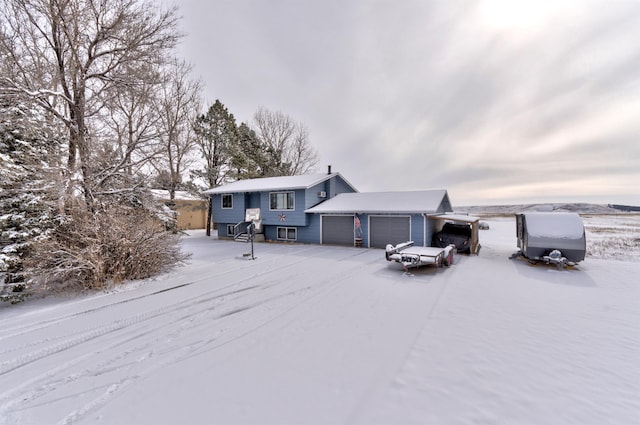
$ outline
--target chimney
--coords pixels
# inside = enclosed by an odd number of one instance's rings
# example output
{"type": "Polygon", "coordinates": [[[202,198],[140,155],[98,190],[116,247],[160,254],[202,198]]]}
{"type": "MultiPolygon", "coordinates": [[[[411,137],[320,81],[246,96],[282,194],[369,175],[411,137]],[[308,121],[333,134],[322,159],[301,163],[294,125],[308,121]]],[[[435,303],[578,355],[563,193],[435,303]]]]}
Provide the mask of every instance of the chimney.
{"type": "Polygon", "coordinates": [[[328,170],[327,174],[331,174],[332,173],[331,169],[331,165],[328,165],[328,170]]]}

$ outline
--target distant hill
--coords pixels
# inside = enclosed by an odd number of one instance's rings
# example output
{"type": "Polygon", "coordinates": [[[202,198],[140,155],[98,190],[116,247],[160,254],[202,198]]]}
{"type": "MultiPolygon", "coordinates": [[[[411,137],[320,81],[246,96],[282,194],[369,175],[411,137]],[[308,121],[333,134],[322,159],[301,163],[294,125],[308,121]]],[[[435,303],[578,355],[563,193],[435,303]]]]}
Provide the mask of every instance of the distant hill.
{"type": "Polygon", "coordinates": [[[630,212],[640,212],[640,206],[619,205],[614,204],[609,204],[609,207],[614,208],[618,210],[630,212]]]}
{"type": "Polygon", "coordinates": [[[549,211],[574,212],[582,214],[615,214],[624,211],[640,211],[640,207],[634,207],[615,205],[596,204],[584,203],[545,203],[543,204],[529,204],[507,205],[479,206],[470,206],[456,207],[454,211],[472,215],[495,214],[513,214],[521,212],[540,211],[549,211]]]}

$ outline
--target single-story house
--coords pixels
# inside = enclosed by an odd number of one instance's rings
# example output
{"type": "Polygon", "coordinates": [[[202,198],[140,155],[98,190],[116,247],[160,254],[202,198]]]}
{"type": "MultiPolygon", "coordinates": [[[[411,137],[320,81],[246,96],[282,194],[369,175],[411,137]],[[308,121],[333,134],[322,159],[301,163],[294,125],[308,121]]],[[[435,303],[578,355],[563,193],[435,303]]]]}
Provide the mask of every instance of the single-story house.
{"type": "Polygon", "coordinates": [[[212,199],[213,222],[217,225],[219,238],[233,238],[242,237],[248,226],[246,214],[248,209],[260,209],[259,239],[349,246],[384,247],[389,243],[393,244],[413,240],[416,245],[431,246],[433,234],[442,228],[444,214],[453,212],[447,191],[443,189],[433,190],[385,192],[360,192],[339,173],[331,173],[330,168],[328,173],[242,180],[205,191],[212,199]]]}

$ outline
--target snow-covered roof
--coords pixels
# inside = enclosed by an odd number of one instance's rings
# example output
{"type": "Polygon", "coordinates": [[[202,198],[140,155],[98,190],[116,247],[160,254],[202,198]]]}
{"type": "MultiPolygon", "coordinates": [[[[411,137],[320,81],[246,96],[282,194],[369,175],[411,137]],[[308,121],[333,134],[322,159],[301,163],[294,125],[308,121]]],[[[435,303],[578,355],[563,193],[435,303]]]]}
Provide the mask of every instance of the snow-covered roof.
{"type": "Polygon", "coordinates": [[[308,213],[428,213],[437,211],[445,198],[448,197],[446,189],[438,189],[436,190],[411,191],[377,192],[349,193],[342,193],[324,202],[305,211],[308,213]]]}
{"type": "Polygon", "coordinates": [[[239,180],[228,184],[204,191],[203,194],[237,193],[246,192],[255,192],[290,189],[308,189],[333,177],[338,176],[347,184],[352,188],[356,190],[340,173],[321,173],[317,174],[312,174],[289,176],[269,177],[253,179],[239,180]]]}
{"type": "Polygon", "coordinates": [[[565,212],[537,212],[533,213],[526,213],[522,214],[526,217],[526,227],[530,237],[564,239],[575,239],[580,240],[584,238],[585,229],[582,220],[578,214],[565,212]]]}
{"type": "MultiPolygon", "coordinates": [[[[195,200],[202,201],[203,199],[192,194],[186,191],[175,191],[175,200],[195,200]]],[[[150,191],[155,198],[160,199],[166,200],[170,199],[170,195],[168,190],[158,189],[151,189],[150,191]]]]}
{"type": "Polygon", "coordinates": [[[471,223],[479,222],[480,218],[479,217],[467,215],[459,214],[451,214],[447,213],[445,214],[432,214],[428,217],[441,220],[448,220],[456,222],[471,223]]]}

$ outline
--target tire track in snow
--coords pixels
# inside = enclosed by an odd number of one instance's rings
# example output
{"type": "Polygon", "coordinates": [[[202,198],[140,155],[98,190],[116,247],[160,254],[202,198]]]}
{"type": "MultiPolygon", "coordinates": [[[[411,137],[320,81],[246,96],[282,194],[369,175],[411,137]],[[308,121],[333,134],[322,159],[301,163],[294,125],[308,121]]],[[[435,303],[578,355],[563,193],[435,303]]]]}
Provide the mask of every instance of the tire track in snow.
{"type": "MultiPolygon", "coordinates": [[[[310,294],[303,299],[296,298],[288,305],[286,309],[282,310],[276,315],[264,322],[259,323],[257,327],[251,328],[227,341],[218,341],[218,339],[208,341],[203,347],[218,342],[218,344],[209,347],[205,350],[198,350],[187,357],[184,360],[206,352],[210,352],[214,350],[230,343],[235,342],[262,328],[272,322],[289,313],[293,310],[319,296],[329,294],[337,288],[346,280],[358,274],[361,269],[365,269],[378,262],[378,258],[362,264],[357,267],[355,267],[346,272],[339,270],[320,281],[316,281],[313,286],[309,285],[283,295],[290,296],[303,292],[307,292],[310,294]]],[[[355,255],[359,255],[372,251],[363,251],[355,255]]],[[[301,273],[297,275],[302,277],[306,274],[301,273]]],[[[336,262],[347,261],[343,259],[336,262]]]]}
{"type": "MultiPolygon", "coordinates": [[[[85,315],[105,310],[115,306],[118,306],[189,286],[206,281],[222,277],[237,272],[237,267],[220,272],[211,274],[205,277],[187,282],[181,283],[170,287],[157,290],[147,294],[144,294],[118,301],[50,319],[40,321],[33,324],[21,325],[14,327],[6,327],[0,330],[0,332],[7,332],[7,335],[0,335],[0,341],[10,338],[26,334],[35,330],[44,329],[50,326],[57,325],[66,321],[85,315]]],[[[30,342],[22,346],[0,351],[0,355],[46,342],[51,340],[48,338],[30,342]]],[[[239,284],[237,281],[223,286],[214,288],[214,291],[220,291],[239,284]]],[[[223,264],[227,265],[237,261],[237,259],[216,263],[216,266],[223,264]]],[[[248,268],[252,268],[259,267],[259,263],[250,263],[248,268]]],[[[257,277],[265,272],[253,274],[252,278],[257,277]]],[[[287,264],[294,265],[301,261],[287,264]]],[[[306,250],[312,249],[308,247],[306,250]]],[[[299,251],[304,252],[305,250],[299,251]]]]}
{"type": "MultiPolygon", "coordinates": [[[[16,359],[5,361],[0,367],[0,375],[6,374],[39,360],[67,350],[106,335],[118,332],[144,322],[184,309],[237,294],[247,293],[257,289],[265,290],[281,284],[279,280],[273,280],[266,284],[249,286],[219,294],[219,291],[242,283],[250,281],[258,275],[253,274],[240,280],[197,296],[184,300],[180,304],[153,310],[149,312],[114,321],[108,324],[90,329],[60,343],[48,346],[16,359]],[[211,296],[202,298],[207,294],[215,294],[211,296]]],[[[70,374],[51,385],[52,380],[62,372],[72,368],[77,364],[88,359],[86,354],[55,369],[54,373],[49,372],[28,381],[18,387],[0,395],[0,400],[4,401],[1,412],[18,404],[36,399],[47,393],[56,389],[58,384],[78,379],[77,374],[70,374]],[[46,391],[23,391],[27,387],[32,387],[39,383],[38,387],[46,391]],[[41,383],[49,381],[50,385],[41,383]]],[[[172,290],[184,287],[212,277],[208,277],[136,297],[133,299],[121,301],[52,320],[48,324],[58,323],[61,319],[69,320],[75,317],[172,290]]],[[[260,302],[253,302],[226,312],[222,312],[214,318],[216,320],[244,313],[266,303],[291,296],[298,292],[309,290],[308,286],[299,290],[276,295],[260,302]]],[[[267,263],[270,272],[282,271],[296,266],[302,262],[307,261],[312,257],[305,256],[301,258],[275,267],[267,263]]],[[[153,329],[127,339],[134,340],[158,330],[153,329]]],[[[194,315],[193,311],[179,318],[179,321],[194,315]]],[[[46,321],[36,323],[36,329],[40,329],[46,321]]],[[[213,308],[205,306],[204,310],[199,310],[198,314],[213,308]]],[[[224,275],[238,270],[231,270],[219,274],[224,275]]],[[[112,358],[109,362],[118,361],[112,358]]],[[[318,251],[315,255],[322,255],[318,251]]],[[[138,352],[139,348],[132,351],[138,352]]]]}
{"type": "MultiPolygon", "coordinates": [[[[456,282],[457,269],[455,265],[452,267],[447,267],[446,272],[446,276],[439,280],[439,286],[436,290],[435,295],[427,308],[424,322],[416,329],[412,340],[403,356],[399,357],[393,367],[389,369],[389,373],[382,376],[376,376],[368,386],[369,390],[364,395],[354,406],[354,407],[348,415],[346,423],[353,424],[366,424],[368,420],[362,420],[361,416],[362,412],[367,410],[366,407],[373,402],[382,399],[381,395],[389,391],[397,380],[419,341],[426,328],[432,326],[436,311],[438,307],[446,296],[447,291],[452,282],[456,282]]],[[[462,260],[459,256],[455,264],[459,265],[462,260]]]]}
{"type": "MultiPolygon", "coordinates": [[[[49,319],[44,320],[31,324],[21,324],[12,328],[3,328],[0,332],[7,332],[7,335],[0,335],[0,341],[39,329],[58,324],[67,320],[73,319],[80,316],[96,312],[117,306],[171,291],[178,289],[228,274],[236,271],[232,269],[215,274],[191,281],[177,284],[177,285],[157,290],[150,293],[144,294],[107,304],[94,307],[77,312],[49,319]]],[[[224,263],[229,264],[231,260],[224,263]]],[[[217,289],[224,289],[225,287],[217,289]]]]}
{"type": "Polygon", "coordinates": [[[136,377],[112,385],[102,394],[86,403],[75,411],[70,413],[60,424],[71,425],[85,416],[96,411],[101,407],[107,404],[116,393],[134,383],[137,379],[165,366],[173,363],[187,360],[193,356],[208,352],[237,341],[262,328],[274,321],[287,314],[292,310],[320,295],[328,293],[336,289],[344,281],[358,273],[360,269],[367,267],[379,259],[376,259],[351,270],[347,272],[338,271],[321,281],[321,285],[307,286],[259,300],[259,301],[246,304],[216,316],[217,319],[224,318],[248,312],[257,307],[289,297],[293,300],[285,306],[286,308],[267,320],[259,323],[256,327],[251,327],[243,332],[223,341],[206,350],[200,349],[221,338],[216,338],[199,346],[188,347],[188,354],[171,356],[161,362],[157,362],[136,377]],[[310,295],[301,300],[294,295],[308,291],[310,295]],[[311,292],[312,288],[317,290],[311,292]]]}

